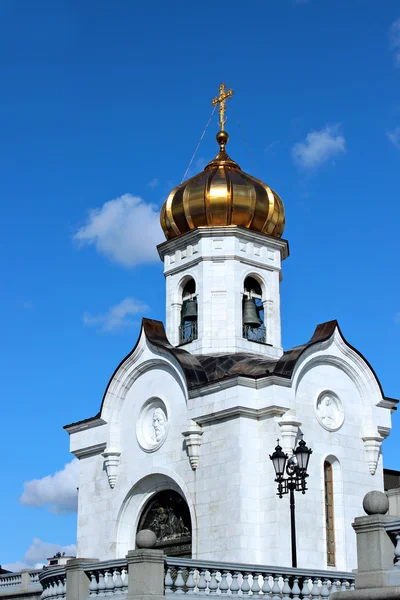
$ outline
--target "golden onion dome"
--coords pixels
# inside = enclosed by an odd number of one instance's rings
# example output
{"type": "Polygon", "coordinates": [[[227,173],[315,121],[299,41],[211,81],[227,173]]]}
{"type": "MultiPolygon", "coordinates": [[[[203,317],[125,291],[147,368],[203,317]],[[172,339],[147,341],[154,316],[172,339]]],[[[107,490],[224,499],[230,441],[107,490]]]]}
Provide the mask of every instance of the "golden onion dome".
{"type": "Polygon", "coordinates": [[[160,216],[161,225],[167,240],[175,238],[193,229],[201,227],[226,226],[238,226],[279,238],[284,230],[285,222],[283,202],[277,193],[266,184],[241,170],[238,164],[229,157],[225,149],[229,136],[225,131],[219,131],[216,137],[220,150],[216,157],[205,167],[204,171],[198,174],[174,188],[163,205],[160,216]]]}

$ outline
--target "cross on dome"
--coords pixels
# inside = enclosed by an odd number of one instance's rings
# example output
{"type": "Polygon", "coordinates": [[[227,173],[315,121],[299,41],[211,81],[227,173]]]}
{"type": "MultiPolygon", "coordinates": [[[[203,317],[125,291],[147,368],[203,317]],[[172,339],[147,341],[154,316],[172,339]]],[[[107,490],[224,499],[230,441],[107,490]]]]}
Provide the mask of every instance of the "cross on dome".
{"type": "Polygon", "coordinates": [[[219,90],[219,96],[214,97],[213,102],[212,100],[212,105],[215,106],[219,105],[218,109],[220,117],[219,123],[221,131],[224,131],[224,126],[226,122],[225,114],[226,106],[226,100],[230,99],[234,92],[231,88],[225,91],[226,87],[225,83],[221,83],[219,90]]]}

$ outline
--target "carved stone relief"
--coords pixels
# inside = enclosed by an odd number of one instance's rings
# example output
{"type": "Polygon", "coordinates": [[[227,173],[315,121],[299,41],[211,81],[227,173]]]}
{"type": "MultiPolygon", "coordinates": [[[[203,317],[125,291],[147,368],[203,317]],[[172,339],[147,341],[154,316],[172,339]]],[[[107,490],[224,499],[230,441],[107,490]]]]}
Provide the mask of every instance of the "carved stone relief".
{"type": "Polygon", "coordinates": [[[165,404],[160,398],[150,398],[142,407],[137,424],[136,431],[138,441],[143,450],[150,452],[157,450],[162,445],[166,438],[168,433],[168,412],[165,404]]]}
{"type": "Polygon", "coordinates": [[[341,400],[339,399],[337,395],[329,391],[325,391],[319,395],[316,405],[316,415],[319,422],[323,427],[329,431],[336,431],[342,426],[344,419],[344,411],[341,400]]]}

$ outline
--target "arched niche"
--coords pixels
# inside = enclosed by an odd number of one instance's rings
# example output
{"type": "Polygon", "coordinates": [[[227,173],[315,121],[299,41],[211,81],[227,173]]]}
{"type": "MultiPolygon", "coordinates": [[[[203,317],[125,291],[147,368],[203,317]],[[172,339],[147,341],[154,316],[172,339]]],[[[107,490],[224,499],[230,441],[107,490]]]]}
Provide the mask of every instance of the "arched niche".
{"type": "Polygon", "coordinates": [[[179,345],[190,343],[198,338],[198,303],[196,291],[196,284],[194,278],[188,278],[185,282],[182,290],[181,307],[179,334],[179,345]]]}
{"type": "Polygon", "coordinates": [[[176,490],[168,489],[156,493],[149,499],[143,508],[139,521],[137,532],[143,529],[150,529],[156,534],[157,538],[156,548],[163,550],[166,555],[170,556],[187,557],[191,557],[192,533],[192,526],[189,508],[184,498],[176,490]]]}
{"type": "Polygon", "coordinates": [[[242,299],[243,331],[243,337],[248,340],[262,343],[266,343],[266,335],[264,314],[263,291],[261,284],[254,276],[250,275],[245,278],[243,286],[242,299]]]}
{"type": "Polygon", "coordinates": [[[137,531],[143,528],[142,523],[142,518],[149,506],[149,503],[156,497],[158,493],[165,491],[169,492],[174,491],[183,499],[188,509],[190,517],[190,527],[186,524],[191,533],[191,550],[185,556],[191,556],[196,557],[197,531],[195,507],[190,493],[184,481],[164,468],[160,467],[142,477],[135,483],[126,496],[119,511],[116,527],[116,536],[117,541],[115,549],[115,555],[117,559],[126,556],[127,552],[135,548],[135,539],[137,531]]]}

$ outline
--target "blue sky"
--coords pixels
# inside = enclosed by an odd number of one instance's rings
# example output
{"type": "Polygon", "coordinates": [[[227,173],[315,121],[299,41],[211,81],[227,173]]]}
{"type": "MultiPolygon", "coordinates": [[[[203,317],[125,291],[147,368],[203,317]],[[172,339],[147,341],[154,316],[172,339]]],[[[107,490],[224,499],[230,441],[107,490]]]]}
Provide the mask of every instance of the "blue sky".
{"type": "MultiPolygon", "coordinates": [[[[136,342],[141,316],[164,320],[164,277],[154,244],[163,240],[157,225],[159,209],[170,189],[181,180],[211,111],[210,103],[222,79],[236,91],[228,109],[229,153],[246,170],[270,184],[284,199],[291,255],[285,263],[282,290],[283,337],[286,349],[309,339],[317,323],[337,318],[347,339],[367,357],[376,371],[388,396],[399,396],[397,359],[400,335],[399,228],[400,158],[400,8],[397,0],[308,0],[258,0],[250,2],[144,2],[91,0],[1,0],[0,5],[0,64],[1,98],[0,139],[1,255],[2,411],[0,443],[3,483],[0,496],[0,564],[36,564],[60,546],[73,551],[76,526],[73,490],[76,475],[63,425],[97,413],[110,374],[136,342]]],[[[215,153],[216,114],[193,163],[199,170],[215,153]]],[[[394,432],[384,446],[384,466],[398,469],[399,417],[393,417],[394,432]]]]}

